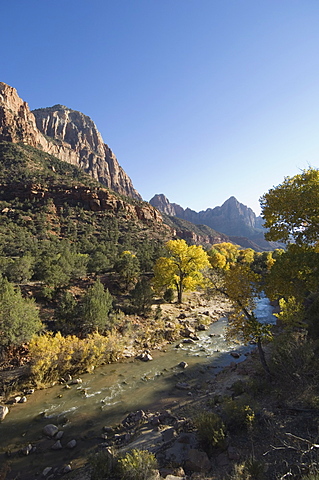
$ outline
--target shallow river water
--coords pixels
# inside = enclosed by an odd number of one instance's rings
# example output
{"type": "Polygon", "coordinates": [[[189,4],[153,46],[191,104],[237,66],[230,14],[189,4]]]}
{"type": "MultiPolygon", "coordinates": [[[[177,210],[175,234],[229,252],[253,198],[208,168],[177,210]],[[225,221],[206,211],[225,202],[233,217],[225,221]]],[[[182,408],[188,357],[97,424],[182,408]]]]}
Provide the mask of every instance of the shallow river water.
{"type": "MultiPolygon", "coordinates": [[[[226,319],[221,318],[206,331],[198,334],[200,338],[195,344],[181,344],[181,348],[176,348],[176,344],[168,345],[165,352],[158,351],[152,352],[153,360],[148,362],[137,360],[129,360],[123,363],[112,364],[101,367],[93,374],[86,374],[81,376],[82,381],[81,385],[73,385],[68,389],[61,385],[38,391],[28,397],[28,402],[10,406],[10,413],[0,425],[0,462],[10,461],[12,470],[8,478],[15,478],[16,472],[20,472],[20,479],[36,478],[47,466],[62,465],[73,461],[74,466],[80,462],[79,458],[85,456],[102,441],[103,426],[111,426],[120,422],[129,412],[141,409],[155,411],[163,407],[177,405],[189,400],[195,388],[205,390],[205,382],[212,378],[224,367],[234,361],[239,362],[245,359],[245,354],[255,347],[239,345],[225,340],[226,319]],[[72,438],[77,439],[77,446],[72,450],[54,451],[50,448],[55,441],[42,438],[43,427],[49,423],[57,424],[64,433],[61,443],[65,445],[72,438]],[[27,457],[18,453],[20,449],[31,443],[37,447],[35,451],[27,457]],[[182,390],[176,387],[179,383],[190,384],[190,390],[182,390]],[[236,361],[231,355],[232,350],[242,355],[236,361]],[[182,361],[187,362],[188,366],[185,370],[177,365],[182,361]],[[13,452],[9,458],[5,453],[8,451],[13,452]]],[[[260,300],[257,309],[257,317],[273,323],[272,310],[266,298],[260,300]]]]}

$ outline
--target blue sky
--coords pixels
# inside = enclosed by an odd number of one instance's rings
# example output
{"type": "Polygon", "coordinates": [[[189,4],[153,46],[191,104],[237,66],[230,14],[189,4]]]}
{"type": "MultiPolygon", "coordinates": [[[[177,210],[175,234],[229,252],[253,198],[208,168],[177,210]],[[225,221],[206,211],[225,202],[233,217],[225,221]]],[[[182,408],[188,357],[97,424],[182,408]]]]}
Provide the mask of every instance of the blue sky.
{"type": "Polygon", "coordinates": [[[259,214],[259,197],[288,176],[293,176],[309,166],[319,167],[319,0],[54,0],[12,0],[1,4],[1,47],[0,80],[14,87],[32,109],[60,103],[89,115],[144,199],[149,200],[155,193],[164,193],[171,201],[198,211],[221,204],[232,195],[259,214]]]}

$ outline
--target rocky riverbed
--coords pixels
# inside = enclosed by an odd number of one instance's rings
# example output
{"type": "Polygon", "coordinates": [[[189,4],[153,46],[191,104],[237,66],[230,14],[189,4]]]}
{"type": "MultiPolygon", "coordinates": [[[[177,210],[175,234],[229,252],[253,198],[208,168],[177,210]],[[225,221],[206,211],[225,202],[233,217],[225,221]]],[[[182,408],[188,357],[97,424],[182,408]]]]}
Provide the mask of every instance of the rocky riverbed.
{"type": "MultiPolygon", "coordinates": [[[[136,360],[131,364],[114,365],[121,370],[117,373],[112,372],[112,364],[105,373],[101,370],[93,375],[83,377],[83,381],[73,379],[62,385],[32,395],[26,391],[16,392],[4,406],[12,410],[0,425],[1,437],[1,462],[10,466],[12,472],[7,474],[8,479],[14,478],[19,473],[21,480],[32,480],[36,476],[50,478],[71,472],[77,479],[89,456],[102,450],[122,453],[128,449],[148,449],[155,454],[160,466],[160,474],[164,478],[170,475],[184,478],[196,473],[205,475],[211,470],[212,461],[200,446],[192,420],[195,411],[205,410],[207,402],[217,395],[231,394],[231,387],[238,375],[247,376],[248,362],[236,363],[247,357],[230,349],[223,355],[228,359],[228,368],[215,376],[222,368],[208,362],[205,347],[198,348],[201,329],[205,330],[208,324],[217,320],[229,306],[225,303],[207,304],[198,295],[182,306],[168,305],[165,314],[174,321],[178,318],[183,328],[183,339],[170,347],[174,354],[174,366],[165,368],[165,362],[170,354],[160,351],[142,352],[155,359],[142,362],[136,360]],[[150,374],[147,366],[157,362],[162,368],[150,374]],[[104,385],[114,376],[115,391],[104,385]],[[100,382],[92,388],[91,379],[100,377],[100,382]],[[134,368],[139,370],[139,378],[133,381],[134,368]],[[29,414],[28,404],[37,406],[29,414]],[[123,414],[130,404],[134,409],[123,414]],[[82,410],[78,404],[87,401],[82,410]],[[196,353],[185,348],[197,348],[196,353]],[[160,385],[160,390],[156,390],[156,385],[160,385]],[[134,403],[126,403],[129,398],[134,403]],[[118,405],[125,408],[118,410],[118,405]]],[[[213,460],[227,470],[234,454],[233,449],[219,452],[222,456],[213,460]]]]}

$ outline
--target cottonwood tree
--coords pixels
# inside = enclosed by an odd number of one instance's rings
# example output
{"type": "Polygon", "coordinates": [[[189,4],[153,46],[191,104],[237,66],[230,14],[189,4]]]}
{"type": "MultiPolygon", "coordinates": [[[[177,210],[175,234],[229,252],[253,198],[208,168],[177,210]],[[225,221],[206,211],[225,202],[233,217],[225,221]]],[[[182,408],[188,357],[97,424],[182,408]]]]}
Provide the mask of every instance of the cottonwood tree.
{"type": "MultiPolygon", "coordinates": [[[[266,290],[268,295],[282,299],[290,313],[292,322],[294,322],[294,317],[299,315],[301,307],[309,306],[314,302],[318,303],[319,295],[319,284],[318,280],[319,256],[319,169],[310,168],[293,177],[286,177],[283,183],[271,189],[261,198],[262,216],[265,221],[264,226],[270,230],[265,234],[268,240],[285,242],[288,248],[277,258],[268,275],[266,290]],[[294,315],[291,305],[295,305],[295,313],[294,315]]],[[[317,323],[317,315],[309,321],[317,323]]]]}
{"type": "Polygon", "coordinates": [[[210,294],[217,292],[223,295],[231,302],[232,310],[228,315],[227,338],[239,338],[246,344],[253,341],[257,344],[260,360],[265,371],[270,375],[270,371],[265,356],[262,343],[272,338],[271,329],[271,325],[260,323],[254,313],[258,296],[260,292],[260,276],[253,272],[248,265],[238,263],[229,269],[214,269],[210,270],[208,288],[210,294]]]}
{"type": "Polygon", "coordinates": [[[158,258],[154,268],[154,284],[157,289],[166,288],[166,289],[171,287],[177,289],[178,303],[182,303],[183,294],[184,290],[193,290],[197,287],[203,284],[203,277],[202,270],[209,265],[208,256],[201,246],[192,245],[188,246],[185,240],[172,240],[166,243],[167,256],[158,258]]]}
{"type": "Polygon", "coordinates": [[[265,220],[264,227],[270,230],[265,235],[268,240],[300,244],[315,245],[319,239],[319,169],[310,168],[293,177],[286,177],[283,183],[271,189],[261,197],[260,201],[262,210],[262,216],[265,220]]]}

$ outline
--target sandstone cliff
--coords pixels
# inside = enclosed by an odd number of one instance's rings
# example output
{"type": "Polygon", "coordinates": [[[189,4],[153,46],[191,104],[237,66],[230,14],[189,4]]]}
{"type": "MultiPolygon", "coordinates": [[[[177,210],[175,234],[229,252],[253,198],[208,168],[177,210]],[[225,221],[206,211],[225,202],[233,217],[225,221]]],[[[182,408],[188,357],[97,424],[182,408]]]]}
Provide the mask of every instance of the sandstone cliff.
{"type": "Polygon", "coordinates": [[[21,142],[40,149],[64,161],[80,167],[104,185],[120,194],[141,200],[141,196],[134,188],[131,181],[119,164],[115,156],[109,147],[103,143],[103,140],[94,123],[89,117],[60,105],[31,112],[27,104],[18,95],[16,89],[0,81],[0,141],[6,141],[16,143],[21,142]]]}

